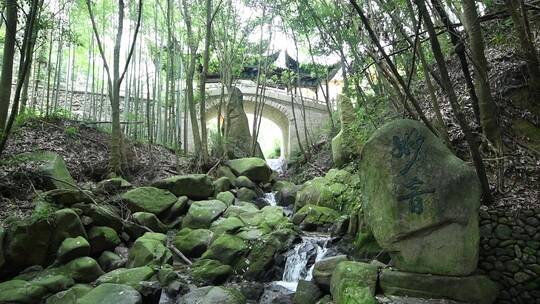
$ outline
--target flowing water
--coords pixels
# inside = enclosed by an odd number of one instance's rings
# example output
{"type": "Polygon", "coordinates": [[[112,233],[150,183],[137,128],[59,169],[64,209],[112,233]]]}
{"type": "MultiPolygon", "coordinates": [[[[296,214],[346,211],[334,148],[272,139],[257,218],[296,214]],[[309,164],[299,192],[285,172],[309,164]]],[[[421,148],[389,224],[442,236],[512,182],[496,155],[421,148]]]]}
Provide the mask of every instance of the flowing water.
{"type": "Polygon", "coordinates": [[[328,246],[332,237],[325,235],[309,233],[306,233],[302,238],[301,242],[295,245],[295,247],[288,251],[286,255],[286,262],[283,275],[282,280],[274,283],[283,286],[292,291],[295,291],[299,280],[311,280],[314,264],[326,256],[329,250],[328,246]]]}
{"type": "Polygon", "coordinates": [[[281,157],[280,158],[274,159],[267,159],[266,161],[268,165],[272,170],[278,172],[276,173],[280,174],[284,173],[287,167],[287,162],[285,158],[281,157]]]}

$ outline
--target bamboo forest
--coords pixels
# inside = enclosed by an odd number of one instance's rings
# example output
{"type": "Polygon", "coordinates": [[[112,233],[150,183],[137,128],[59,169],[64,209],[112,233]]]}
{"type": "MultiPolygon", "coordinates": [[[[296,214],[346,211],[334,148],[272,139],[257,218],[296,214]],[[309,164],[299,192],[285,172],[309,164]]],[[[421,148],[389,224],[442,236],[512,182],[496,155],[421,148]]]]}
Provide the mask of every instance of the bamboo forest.
{"type": "Polygon", "coordinates": [[[0,155],[0,304],[540,304],[540,0],[7,0],[0,0],[0,155]]]}

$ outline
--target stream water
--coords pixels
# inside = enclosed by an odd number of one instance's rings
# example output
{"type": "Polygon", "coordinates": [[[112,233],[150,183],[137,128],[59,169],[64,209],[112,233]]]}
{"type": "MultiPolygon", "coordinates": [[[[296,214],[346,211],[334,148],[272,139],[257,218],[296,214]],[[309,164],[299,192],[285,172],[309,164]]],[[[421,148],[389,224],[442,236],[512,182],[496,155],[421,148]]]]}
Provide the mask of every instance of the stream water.
{"type": "MultiPolygon", "coordinates": [[[[331,239],[329,235],[317,233],[310,233],[306,232],[301,236],[301,241],[297,244],[285,254],[286,260],[282,280],[273,282],[272,284],[281,286],[292,292],[296,291],[296,288],[299,280],[311,280],[313,268],[315,263],[330,254],[329,246],[331,239]]],[[[276,206],[276,192],[264,193],[264,199],[272,206],[276,206]]],[[[285,214],[290,215],[292,210],[284,209],[285,214]]]]}

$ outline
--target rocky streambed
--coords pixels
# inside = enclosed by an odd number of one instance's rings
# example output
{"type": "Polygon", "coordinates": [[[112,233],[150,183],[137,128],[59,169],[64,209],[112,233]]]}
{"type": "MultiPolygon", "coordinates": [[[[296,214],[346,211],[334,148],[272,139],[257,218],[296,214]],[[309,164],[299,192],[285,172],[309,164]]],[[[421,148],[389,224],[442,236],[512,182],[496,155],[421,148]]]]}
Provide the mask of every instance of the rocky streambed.
{"type": "Polygon", "coordinates": [[[0,283],[0,303],[232,303],[292,303],[299,282],[311,280],[315,263],[326,256],[338,254],[329,248],[332,239],[328,233],[302,231],[304,222],[312,230],[327,231],[331,225],[316,227],[317,223],[308,216],[292,218],[296,185],[272,180],[272,170],[261,159],[241,159],[219,168],[216,177],[199,174],[172,177],[141,187],[134,188],[125,180],[117,178],[102,181],[91,189],[83,190],[77,186],[58,157],[52,157],[50,161],[40,162],[44,191],[35,197],[35,212],[31,217],[8,222],[5,229],[0,230],[0,267],[3,283],[0,283]]]}

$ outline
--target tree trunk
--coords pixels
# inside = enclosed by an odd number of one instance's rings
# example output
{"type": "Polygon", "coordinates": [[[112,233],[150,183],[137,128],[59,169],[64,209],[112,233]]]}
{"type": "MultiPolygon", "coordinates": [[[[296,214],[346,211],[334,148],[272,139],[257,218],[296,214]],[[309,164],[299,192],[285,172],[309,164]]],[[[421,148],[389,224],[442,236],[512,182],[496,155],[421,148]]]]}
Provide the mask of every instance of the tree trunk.
{"type": "Polygon", "coordinates": [[[531,35],[526,12],[523,8],[524,5],[522,0],[504,0],[511,17],[520,42],[520,48],[526,62],[529,75],[529,86],[532,91],[532,94],[537,104],[539,104],[540,92],[540,62],[538,58],[538,53],[531,35]]]}
{"type": "Polygon", "coordinates": [[[476,90],[479,102],[480,121],[484,135],[495,147],[499,152],[502,148],[502,141],[499,127],[498,126],[497,108],[492,96],[488,76],[488,63],[484,51],[484,43],[477,11],[476,9],[475,0],[463,0],[463,23],[468,34],[472,59],[475,70],[475,76],[476,90]]]}
{"type": "Polygon", "coordinates": [[[442,82],[450,102],[452,110],[461,128],[465,135],[476,170],[482,188],[484,201],[488,203],[493,201],[483,161],[472,133],[470,130],[461,106],[459,103],[452,84],[445,61],[435,29],[428,11],[423,0],[415,0],[415,1],[424,20],[424,23],[428,32],[430,41],[435,59],[441,75],[442,82]]]}
{"type": "Polygon", "coordinates": [[[17,28],[17,0],[6,0],[6,12],[5,16],[6,22],[6,28],[4,40],[4,45],[2,69],[2,73],[0,77],[0,138],[8,134],[4,134],[4,129],[6,125],[9,108],[11,97],[11,92],[13,73],[13,62],[14,58],[17,28]]]}

